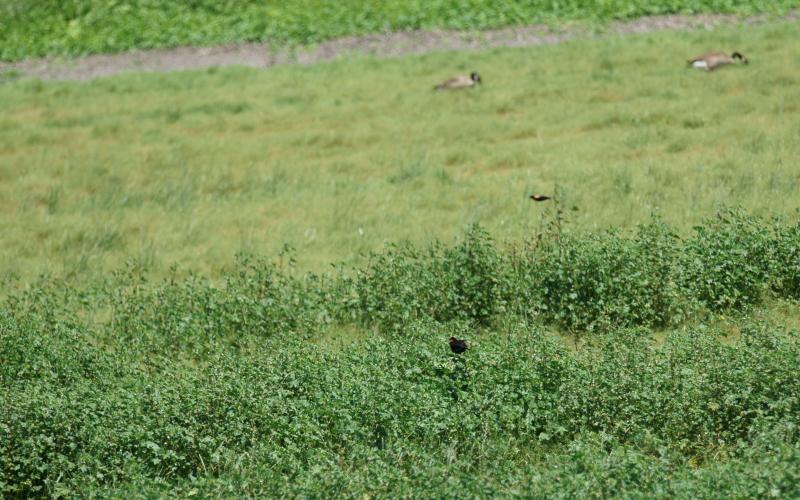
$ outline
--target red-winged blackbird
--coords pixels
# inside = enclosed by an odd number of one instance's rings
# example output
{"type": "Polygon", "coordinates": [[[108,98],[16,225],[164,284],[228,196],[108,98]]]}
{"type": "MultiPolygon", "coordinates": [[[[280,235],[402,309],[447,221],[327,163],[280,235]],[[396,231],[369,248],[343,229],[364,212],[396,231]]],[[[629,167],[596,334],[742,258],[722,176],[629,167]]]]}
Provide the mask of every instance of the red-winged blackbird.
{"type": "Polygon", "coordinates": [[[460,340],[454,337],[450,337],[449,342],[450,347],[453,353],[460,354],[465,352],[468,348],[467,344],[465,340],[460,340]]]}
{"type": "Polygon", "coordinates": [[[537,202],[545,201],[551,199],[551,197],[550,196],[535,194],[534,195],[530,195],[530,199],[531,199],[537,202]]]}

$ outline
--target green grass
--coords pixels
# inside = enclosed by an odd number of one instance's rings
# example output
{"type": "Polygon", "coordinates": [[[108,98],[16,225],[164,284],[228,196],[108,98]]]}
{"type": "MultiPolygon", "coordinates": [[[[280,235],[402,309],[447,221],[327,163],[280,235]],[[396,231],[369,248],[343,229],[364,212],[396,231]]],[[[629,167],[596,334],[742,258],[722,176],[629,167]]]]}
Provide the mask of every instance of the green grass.
{"type": "Polygon", "coordinates": [[[481,223],[498,239],[518,239],[540,226],[543,206],[525,199],[530,192],[560,193],[574,231],[633,226],[655,213],[684,232],[723,205],[741,205],[756,214],[791,213],[800,206],[798,169],[800,100],[790,91],[798,83],[798,27],[788,24],[578,41],[555,46],[470,53],[441,53],[387,60],[358,57],[307,67],[283,67],[264,72],[246,69],[124,75],[82,83],[11,80],[0,85],[0,209],[9,216],[0,219],[0,272],[4,278],[29,280],[42,272],[82,280],[97,277],[133,258],[162,276],[173,262],[213,276],[230,263],[237,251],[275,256],[286,243],[294,248],[300,269],[324,270],[332,262],[358,263],[363,252],[381,248],[385,241],[449,239],[472,223],[481,223]],[[716,48],[742,51],[752,60],[748,67],[731,67],[709,74],[684,68],[688,55],[716,48]],[[452,74],[476,69],[483,74],[484,87],[451,94],[430,91],[434,83],[452,74]]]}
{"type": "Polygon", "coordinates": [[[441,54],[389,60],[354,58],[317,66],[120,76],[84,83],[48,83],[5,78],[0,87],[0,270],[0,497],[350,497],[739,498],[800,496],[800,343],[799,135],[797,24],[776,24],[754,28],[585,40],[549,47],[441,54]],[[745,52],[752,64],[708,74],[683,68],[686,55],[717,47],[745,52]],[[434,93],[431,85],[455,71],[480,70],[486,86],[459,93],[434,93]],[[461,357],[449,353],[449,336],[466,338],[471,348],[461,357]],[[558,201],[537,205],[526,198],[532,192],[555,193],[558,201]]]}
{"type": "Polygon", "coordinates": [[[0,60],[14,60],[32,56],[67,55],[123,51],[135,48],[171,47],[178,45],[204,45],[248,41],[265,41],[278,44],[291,43],[311,43],[342,36],[401,30],[442,28],[474,30],[535,23],[562,23],[566,21],[598,22],[657,14],[719,12],[742,14],[781,13],[800,5],[797,0],[608,0],[601,2],[578,0],[545,1],[483,0],[458,1],[454,0],[369,2],[364,0],[294,0],[275,2],[252,0],[188,0],[168,2],[145,0],[119,0],[112,2],[84,0],[5,0],[0,3],[0,60]]]}

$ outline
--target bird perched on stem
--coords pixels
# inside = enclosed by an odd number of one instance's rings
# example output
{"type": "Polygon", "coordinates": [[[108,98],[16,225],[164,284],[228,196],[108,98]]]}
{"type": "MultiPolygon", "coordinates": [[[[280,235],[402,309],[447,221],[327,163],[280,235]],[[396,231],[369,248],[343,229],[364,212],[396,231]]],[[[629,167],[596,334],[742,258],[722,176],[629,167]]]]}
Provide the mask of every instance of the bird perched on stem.
{"type": "Polygon", "coordinates": [[[455,337],[450,337],[449,341],[449,345],[452,352],[456,354],[461,354],[465,352],[468,348],[466,341],[458,339],[455,337]]]}
{"type": "Polygon", "coordinates": [[[733,52],[730,56],[722,52],[712,52],[692,58],[688,61],[688,66],[695,68],[711,71],[722,66],[732,64],[739,60],[744,64],[748,64],[748,59],[738,52],[733,52]]]}
{"type": "Polygon", "coordinates": [[[530,195],[530,197],[529,198],[537,202],[541,202],[544,201],[549,200],[552,198],[549,196],[537,194],[533,194],[535,195],[530,195]]]}
{"type": "Polygon", "coordinates": [[[472,87],[483,82],[482,81],[480,75],[476,72],[472,72],[469,76],[463,75],[456,76],[449,79],[434,87],[434,90],[454,90],[472,87]]]}

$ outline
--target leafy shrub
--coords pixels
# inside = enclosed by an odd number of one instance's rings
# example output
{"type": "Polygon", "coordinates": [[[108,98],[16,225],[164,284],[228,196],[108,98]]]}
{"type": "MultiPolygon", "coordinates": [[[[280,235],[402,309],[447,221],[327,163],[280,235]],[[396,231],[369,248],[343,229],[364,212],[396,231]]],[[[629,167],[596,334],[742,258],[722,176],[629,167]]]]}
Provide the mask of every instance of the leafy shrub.
{"type": "Polygon", "coordinates": [[[364,325],[374,324],[387,331],[398,331],[414,320],[425,316],[432,317],[437,314],[437,308],[441,304],[450,302],[450,298],[446,297],[449,287],[441,281],[442,277],[431,272],[428,265],[429,259],[434,259],[440,250],[436,244],[424,255],[409,245],[388,247],[382,254],[371,254],[369,262],[363,271],[357,271],[351,282],[354,297],[349,303],[352,313],[364,325]]]}
{"type": "Polygon", "coordinates": [[[451,248],[445,248],[436,242],[424,254],[409,246],[390,246],[384,253],[371,255],[367,269],[358,272],[352,283],[355,299],[351,306],[356,308],[355,314],[363,324],[374,324],[387,331],[399,331],[410,321],[427,317],[443,322],[460,319],[468,319],[485,325],[504,308],[503,273],[507,266],[486,232],[474,226],[465,235],[464,240],[451,248]]]}
{"type": "Polygon", "coordinates": [[[15,319],[6,314],[0,314],[0,359],[4,360],[0,367],[0,382],[7,386],[37,382],[45,382],[59,386],[67,386],[84,379],[97,380],[103,372],[107,360],[96,350],[90,347],[86,338],[79,332],[59,325],[48,335],[43,328],[36,328],[37,324],[20,325],[15,319]]]}
{"type": "Polygon", "coordinates": [[[305,335],[335,323],[354,322],[386,332],[401,332],[409,322],[430,318],[441,323],[465,319],[483,327],[508,314],[549,323],[571,330],[585,331],[637,326],[661,327],[678,324],[705,308],[714,311],[736,310],[759,303],[770,290],[779,297],[798,298],[798,228],[777,221],[771,225],[737,211],[724,211],[717,218],[698,226],[688,239],[680,239],[667,224],[657,221],[639,227],[632,236],[616,231],[578,236],[548,234],[534,245],[510,251],[498,247],[483,229],[474,226],[452,247],[435,243],[421,250],[409,244],[388,246],[384,251],[371,254],[364,268],[342,269],[330,276],[295,276],[266,262],[242,260],[224,280],[223,288],[197,277],[179,280],[171,278],[156,287],[132,277],[125,278],[127,284],[105,292],[113,314],[112,335],[131,345],[172,344],[176,350],[211,344],[197,341],[197,334],[218,344],[236,344],[236,337],[257,334],[262,337],[288,333],[305,335]]]}
{"type": "Polygon", "coordinates": [[[182,280],[169,278],[159,285],[153,287],[133,273],[123,278],[129,286],[120,286],[108,294],[112,315],[111,329],[114,338],[128,346],[163,351],[169,346],[173,350],[214,349],[221,343],[236,344],[239,338],[249,335],[264,337],[288,333],[306,334],[319,329],[327,323],[326,309],[322,306],[318,280],[313,274],[297,280],[279,270],[274,265],[242,259],[236,272],[226,277],[224,288],[218,288],[205,279],[195,276],[182,280]]]}
{"type": "Polygon", "coordinates": [[[481,227],[473,226],[468,232],[464,240],[452,248],[445,251],[440,265],[444,274],[451,276],[453,292],[446,312],[436,319],[444,320],[468,318],[485,325],[505,308],[502,286],[508,280],[504,274],[507,268],[506,262],[495,248],[489,235],[481,227]]]}
{"type": "Polygon", "coordinates": [[[532,268],[527,274],[535,277],[531,285],[540,289],[539,303],[535,304],[544,318],[565,327],[576,329],[589,329],[610,324],[622,326],[643,325],[658,326],[679,321],[687,312],[686,298],[682,297],[675,279],[678,261],[679,241],[665,224],[655,222],[640,228],[634,238],[627,238],[615,232],[584,238],[565,238],[546,246],[533,256],[532,268]]]}
{"type": "MultiPolygon", "coordinates": [[[[769,227],[760,220],[738,211],[724,210],[715,219],[695,228],[695,236],[685,242],[682,285],[695,297],[712,310],[737,309],[760,302],[767,284],[770,271],[773,267],[771,260],[771,237],[769,227]]],[[[783,273],[792,269],[779,271],[783,273]]]]}
{"type": "Polygon", "coordinates": [[[772,248],[773,260],[773,267],[772,271],[773,279],[772,288],[779,296],[796,300],[800,299],[800,224],[787,227],[777,222],[774,228],[775,236],[772,248]]]}

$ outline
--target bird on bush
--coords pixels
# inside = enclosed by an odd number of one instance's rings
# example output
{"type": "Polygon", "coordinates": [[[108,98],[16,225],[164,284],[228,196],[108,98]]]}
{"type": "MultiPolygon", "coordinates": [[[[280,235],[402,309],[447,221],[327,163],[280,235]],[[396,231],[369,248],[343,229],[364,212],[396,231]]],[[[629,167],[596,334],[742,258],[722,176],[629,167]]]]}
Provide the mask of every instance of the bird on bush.
{"type": "Polygon", "coordinates": [[[472,87],[483,82],[482,81],[480,75],[476,72],[472,72],[469,76],[463,75],[459,75],[451,78],[434,87],[435,90],[454,90],[472,87]]]}
{"type": "Polygon", "coordinates": [[[466,341],[458,339],[455,337],[450,337],[449,341],[449,345],[452,352],[457,354],[461,354],[465,352],[468,348],[466,341]]]}
{"type": "Polygon", "coordinates": [[[549,196],[537,194],[533,194],[535,195],[530,195],[530,197],[529,198],[537,202],[541,202],[544,201],[549,200],[552,198],[549,196]]]}
{"type": "Polygon", "coordinates": [[[727,54],[720,52],[713,52],[691,58],[688,62],[688,66],[695,68],[711,71],[717,68],[725,65],[732,64],[738,60],[744,64],[748,64],[748,60],[739,52],[733,52],[729,57],[727,54]]]}

